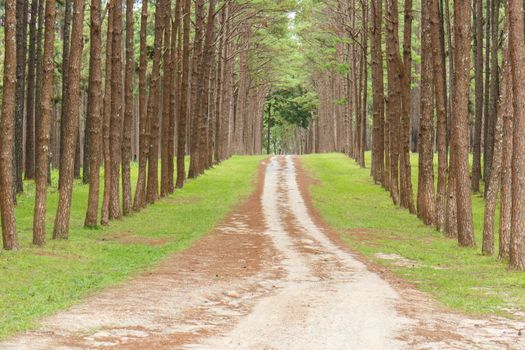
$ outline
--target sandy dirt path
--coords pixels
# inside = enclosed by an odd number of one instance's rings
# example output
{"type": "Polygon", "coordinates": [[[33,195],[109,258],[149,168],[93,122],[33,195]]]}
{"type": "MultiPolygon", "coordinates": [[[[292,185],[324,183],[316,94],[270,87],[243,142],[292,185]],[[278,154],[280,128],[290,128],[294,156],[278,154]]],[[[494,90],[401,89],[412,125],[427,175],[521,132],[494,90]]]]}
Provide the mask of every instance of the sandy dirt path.
{"type": "Polygon", "coordinates": [[[0,349],[296,349],[379,349],[525,349],[525,322],[494,317],[482,319],[471,318],[444,310],[429,298],[348,249],[333,231],[324,224],[312,207],[307,188],[306,176],[294,158],[289,156],[266,160],[261,167],[256,192],[231,214],[211,233],[188,250],[174,255],[153,269],[132,280],[92,296],[82,303],[43,320],[39,329],[19,335],[0,344],[0,349]]]}

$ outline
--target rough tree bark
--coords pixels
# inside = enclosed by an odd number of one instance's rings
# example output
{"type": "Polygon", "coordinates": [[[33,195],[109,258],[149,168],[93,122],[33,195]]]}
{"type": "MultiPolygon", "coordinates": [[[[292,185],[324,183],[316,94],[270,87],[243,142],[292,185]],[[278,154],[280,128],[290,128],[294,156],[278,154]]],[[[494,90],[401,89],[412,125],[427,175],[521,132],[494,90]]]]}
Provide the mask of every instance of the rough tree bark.
{"type": "Polygon", "coordinates": [[[73,183],[75,154],[79,128],[79,109],[80,87],[80,74],[83,44],[83,38],[84,0],[74,0],[73,9],[73,13],[70,58],[68,74],[68,99],[64,132],[63,138],[64,144],[62,161],[60,165],[59,190],[59,197],[53,235],[54,239],[68,239],[70,213],[73,183]]]}
{"type": "Polygon", "coordinates": [[[146,171],[149,147],[148,148],[149,140],[148,120],[147,109],[147,83],[146,79],[147,67],[147,35],[148,5],[148,0],[144,0],[142,3],[141,22],[140,35],[140,52],[139,75],[139,160],[139,168],[135,195],[134,199],[133,208],[136,211],[143,207],[145,203],[146,185],[146,171]]]}
{"type": "Polygon", "coordinates": [[[475,6],[474,17],[475,21],[474,25],[475,41],[474,47],[475,55],[475,118],[473,145],[472,184],[472,188],[473,192],[479,192],[480,188],[481,170],[481,139],[483,115],[483,32],[483,0],[475,0],[475,6]]]}
{"type": "Polygon", "coordinates": [[[454,4],[454,14],[455,22],[454,26],[455,50],[454,55],[455,69],[454,100],[454,113],[453,134],[454,142],[456,146],[455,166],[457,173],[456,181],[458,241],[461,246],[475,246],[472,221],[472,212],[471,201],[468,152],[469,148],[468,126],[469,112],[468,114],[469,92],[470,50],[471,8],[470,3],[466,1],[456,1],[454,4]]]}
{"type": "Polygon", "coordinates": [[[370,27],[370,35],[372,74],[373,106],[373,125],[372,146],[373,178],[376,183],[383,183],[384,155],[384,129],[383,125],[384,117],[384,94],[383,71],[382,38],[382,0],[371,0],[371,14],[372,24],[370,27]]]}
{"type": "Polygon", "coordinates": [[[499,26],[499,0],[491,0],[491,39],[490,69],[491,73],[490,84],[489,109],[490,129],[488,130],[487,149],[487,159],[489,163],[487,169],[485,176],[485,196],[492,173],[492,164],[494,156],[496,126],[496,122],[498,110],[499,84],[499,67],[498,60],[500,43],[499,26]]]}
{"type": "Polygon", "coordinates": [[[16,81],[15,104],[15,160],[15,168],[16,190],[17,194],[23,192],[23,132],[25,105],[26,60],[27,46],[27,27],[28,1],[24,0],[17,0],[16,7],[16,40],[17,50],[16,81]]]}
{"type": "Polygon", "coordinates": [[[33,224],[33,244],[38,245],[43,245],[46,240],[46,205],[48,174],[50,141],[53,101],[54,69],[55,71],[54,56],[55,22],[56,13],[55,0],[46,0],[45,13],[45,28],[43,74],[41,105],[37,107],[41,110],[41,118],[40,125],[37,136],[36,169],[36,183],[34,213],[33,224]]]}
{"type": "Polygon", "coordinates": [[[183,46],[181,72],[181,77],[180,98],[178,118],[177,157],[177,174],[176,187],[181,188],[183,187],[186,175],[185,170],[186,140],[187,119],[188,121],[187,112],[188,106],[187,101],[189,72],[190,64],[190,26],[191,0],[184,0],[183,13],[183,46]]]}
{"type": "Polygon", "coordinates": [[[122,30],[122,0],[114,0],[113,15],[112,49],[111,84],[111,107],[110,130],[110,150],[111,176],[110,187],[109,210],[109,219],[118,219],[121,217],[120,196],[120,174],[122,138],[122,46],[121,42],[122,30]]]}
{"type": "Polygon", "coordinates": [[[200,95],[201,87],[204,88],[202,58],[203,52],[204,16],[204,0],[197,0],[195,3],[195,23],[193,47],[192,72],[191,79],[191,114],[192,118],[190,124],[191,125],[190,130],[190,156],[191,154],[188,177],[190,178],[194,178],[198,176],[200,167],[199,150],[199,126],[201,122],[200,117],[200,108],[202,103],[200,95]]]}
{"type": "Polygon", "coordinates": [[[400,180],[402,183],[400,201],[402,206],[408,209],[410,213],[416,213],[412,184],[410,157],[410,134],[411,104],[412,48],[411,44],[412,38],[412,22],[413,18],[412,11],[412,0],[405,0],[404,5],[403,52],[403,60],[399,56],[400,71],[402,72],[401,79],[401,85],[402,109],[400,129],[400,144],[399,148],[400,154],[400,180]]]}
{"type": "Polygon", "coordinates": [[[103,101],[103,123],[102,132],[103,148],[104,170],[104,188],[102,205],[101,210],[101,224],[106,226],[109,222],[109,209],[111,181],[110,137],[111,102],[111,78],[112,54],[113,14],[114,2],[110,1],[108,5],[108,22],[106,39],[105,84],[105,91],[103,101]]]}
{"type": "Polygon", "coordinates": [[[62,61],[61,69],[62,73],[62,92],[61,121],[60,156],[60,163],[62,163],[63,157],[64,142],[66,137],[65,130],[67,115],[67,106],[69,99],[64,97],[68,96],[68,74],[69,68],[70,46],[70,37],[71,15],[71,6],[72,0],[64,0],[64,18],[62,36],[63,34],[62,61]]]}
{"type": "Polygon", "coordinates": [[[14,199],[12,191],[14,185],[13,168],[13,150],[15,114],[16,70],[16,4],[15,0],[5,0],[4,4],[5,8],[4,17],[4,65],[2,113],[0,123],[0,209],[2,229],[3,247],[7,250],[18,249],[18,244],[14,211],[14,199]]]}
{"type": "Polygon", "coordinates": [[[512,74],[513,106],[513,146],[512,169],[512,201],[511,236],[509,256],[510,260],[509,265],[511,269],[520,270],[525,270],[525,178],[523,175],[525,171],[525,88],[523,84],[525,80],[525,67],[522,62],[525,62],[525,45],[524,26],[523,3],[517,0],[508,0],[509,36],[509,50],[512,74]]]}
{"type": "Polygon", "coordinates": [[[418,143],[419,163],[418,182],[417,205],[417,215],[426,224],[431,226],[435,221],[434,180],[433,153],[433,138],[434,134],[433,121],[433,73],[432,28],[431,17],[433,0],[426,0],[422,2],[421,11],[421,62],[420,105],[420,129],[418,143]]]}
{"type": "MultiPolygon", "coordinates": [[[[508,259],[509,255],[511,235],[511,228],[512,222],[511,218],[512,212],[512,165],[513,143],[513,108],[514,102],[510,100],[511,112],[504,116],[503,125],[503,154],[502,159],[501,182],[500,216],[499,239],[499,259],[508,259]]],[[[511,99],[514,97],[513,84],[512,80],[514,77],[510,71],[509,82],[511,88],[507,91],[511,99]]],[[[505,28],[507,32],[505,34],[509,37],[509,21],[507,21],[505,28]]],[[[509,72],[512,68],[510,60],[510,52],[509,50],[508,65],[509,72]]],[[[510,18],[508,11],[510,7],[506,6],[506,18],[510,18]]]]}
{"type": "Polygon", "coordinates": [[[436,230],[445,231],[445,227],[447,179],[447,170],[448,162],[446,134],[447,124],[446,91],[446,75],[444,61],[444,54],[441,32],[442,24],[440,22],[443,17],[439,7],[439,0],[432,0],[432,5],[430,19],[431,20],[432,44],[433,60],[434,95],[437,118],[437,126],[436,130],[437,134],[438,172],[438,179],[436,201],[436,230]]]}
{"type": "Polygon", "coordinates": [[[501,172],[503,145],[503,121],[512,115],[511,72],[509,69],[507,47],[507,43],[505,41],[502,54],[503,60],[503,80],[498,105],[498,111],[496,115],[494,141],[494,148],[491,173],[487,186],[484,219],[482,249],[483,255],[494,255],[494,218],[498,195],[501,185],[500,181],[501,177],[501,172]]]}
{"type": "Polygon", "coordinates": [[[133,20],[133,10],[134,0],[126,0],[126,31],[125,48],[126,54],[124,92],[125,105],[124,114],[122,148],[122,209],[123,215],[128,215],[132,210],[132,198],[131,179],[130,164],[132,156],[131,152],[133,113],[134,100],[133,95],[134,56],[133,51],[133,33],[134,29],[133,20]]]}
{"type": "Polygon", "coordinates": [[[88,205],[86,213],[85,222],[85,227],[96,227],[98,219],[98,211],[100,184],[100,180],[101,130],[101,102],[102,97],[101,93],[102,87],[101,54],[101,0],[91,0],[90,23],[90,52],[89,83],[88,112],[87,117],[89,121],[88,139],[84,141],[89,144],[90,153],[89,156],[89,184],[88,205]]]}
{"type": "Polygon", "coordinates": [[[169,154],[170,110],[170,97],[173,86],[171,58],[171,15],[171,7],[168,3],[167,12],[167,18],[165,23],[163,56],[162,59],[163,63],[162,96],[162,112],[161,137],[161,144],[160,148],[161,156],[161,171],[160,192],[160,196],[164,197],[168,194],[169,176],[169,154]]]}
{"type": "Polygon", "coordinates": [[[34,118],[35,104],[35,85],[36,63],[36,21],[38,13],[38,0],[32,0],[31,5],[29,27],[29,41],[28,64],[27,80],[26,119],[26,137],[25,170],[25,180],[35,179],[35,122],[34,118]]]}
{"type": "Polygon", "coordinates": [[[387,49],[387,68],[388,90],[388,103],[389,135],[390,157],[389,155],[390,165],[390,190],[391,196],[395,205],[400,204],[399,195],[399,132],[399,120],[401,113],[401,87],[399,65],[397,59],[399,55],[398,24],[398,13],[397,0],[387,0],[387,33],[386,37],[387,49]]]}
{"type": "Polygon", "coordinates": [[[162,45],[164,31],[167,14],[167,6],[169,6],[169,1],[165,0],[160,0],[157,4],[155,16],[155,24],[152,73],[150,83],[150,92],[147,111],[150,128],[148,163],[147,202],[152,203],[157,200],[159,188],[158,183],[158,163],[160,116],[160,72],[162,45]]]}

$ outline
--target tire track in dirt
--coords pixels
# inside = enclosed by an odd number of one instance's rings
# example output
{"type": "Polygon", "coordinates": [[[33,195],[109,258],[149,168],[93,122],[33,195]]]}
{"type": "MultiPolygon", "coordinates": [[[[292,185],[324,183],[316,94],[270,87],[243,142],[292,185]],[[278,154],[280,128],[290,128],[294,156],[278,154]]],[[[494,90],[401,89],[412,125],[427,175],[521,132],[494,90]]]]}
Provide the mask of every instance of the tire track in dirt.
{"type": "Polygon", "coordinates": [[[500,318],[476,319],[444,310],[423,293],[419,292],[386,270],[371,263],[364,257],[349,250],[335,231],[328,227],[313,208],[308,191],[308,178],[295,157],[283,156],[264,161],[259,171],[256,192],[208,235],[183,252],[175,254],[154,268],[129,281],[91,296],[82,303],[43,320],[39,329],[12,338],[0,344],[0,349],[241,349],[253,350],[274,349],[292,350],[357,349],[361,350],[420,349],[525,349],[524,341],[519,332],[524,323],[500,318]]]}

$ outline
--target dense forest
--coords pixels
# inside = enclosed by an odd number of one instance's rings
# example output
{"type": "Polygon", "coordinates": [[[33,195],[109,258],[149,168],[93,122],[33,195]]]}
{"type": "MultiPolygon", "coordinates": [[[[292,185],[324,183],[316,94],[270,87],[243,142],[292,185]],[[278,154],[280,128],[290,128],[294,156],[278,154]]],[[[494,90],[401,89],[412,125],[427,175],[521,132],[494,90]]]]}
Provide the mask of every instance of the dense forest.
{"type": "Polygon", "coordinates": [[[43,245],[52,226],[52,239],[67,239],[75,180],[90,185],[85,227],[98,227],[137,211],[184,186],[186,180],[200,176],[208,169],[233,155],[341,152],[355,159],[361,167],[370,166],[372,179],[389,191],[393,202],[465,247],[475,246],[471,194],[476,192],[485,197],[485,215],[481,253],[509,260],[510,269],[525,270],[525,75],[525,34],[523,2],[515,1],[383,0],[260,0],[252,1],[230,0],[109,0],[2,0],[3,54],[2,113],[0,123],[0,202],[4,250],[16,250],[19,246],[14,211],[18,197],[30,188],[34,193],[33,245],[43,245]],[[59,198],[53,225],[46,223],[46,196],[49,188],[58,188],[59,198]],[[411,153],[418,153],[417,170],[412,170],[411,153]],[[412,172],[417,172],[417,188],[412,188],[412,172]],[[371,150],[371,163],[366,165],[366,152],[371,150]]]}

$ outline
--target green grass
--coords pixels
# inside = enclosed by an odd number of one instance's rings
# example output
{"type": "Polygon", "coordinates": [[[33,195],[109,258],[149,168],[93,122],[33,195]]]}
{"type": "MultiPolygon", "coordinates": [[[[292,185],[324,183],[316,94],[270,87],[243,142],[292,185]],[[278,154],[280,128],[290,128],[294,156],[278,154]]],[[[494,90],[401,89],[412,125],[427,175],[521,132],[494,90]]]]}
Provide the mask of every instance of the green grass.
{"type": "MultiPolygon", "coordinates": [[[[238,202],[249,195],[253,188],[257,166],[264,157],[233,157],[195,180],[189,181],[183,189],[136,214],[111,223],[108,227],[91,230],[82,228],[87,200],[88,186],[75,183],[71,216],[70,237],[69,241],[52,241],[49,236],[45,248],[31,246],[34,191],[34,184],[26,182],[26,192],[18,198],[16,217],[21,249],[16,252],[0,252],[0,340],[13,333],[33,328],[39,318],[78,302],[88,294],[125,279],[146,269],[173,252],[180,251],[205,234],[238,202]],[[137,237],[153,239],[167,238],[167,243],[162,245],[152,245],[137,237]],[[135,237],[135,243],[125,242],[117,237],[135,237]]],[[[57,191],[52,187],[49,191],[47,222],[48,233],[52,233],[52,225],[57,203],[57,191]]],[[[136,177],[136,167],[132,173],[136,177]]]]}
{"type": "MultiPolygon", "coordinates": [[[[372,181],[369,169],[360,169],[354,161],[341,154],[305,155],[302,159],[305,168],[320,182],[311,188],[314,205],[329,224],[339,231],[341,236],[351,248],[363,253],[377,263],[387,266],[400,276],[413,283],[421,290],[429,292],[435,296],[437,300],[454,309],[473,314],[495,314],[509,315],[508,310],[518,310],[525,311],[525,273],[507,271],[507,263],[499,261],[494,257],[484,257],[480,252],[484,205],[480,195],[473,195],[473,210],[475,231],[478,248],[460,248],[455,240],[448,239],[432,228],[422,224],[415,215],[410,215],[406,210],[395,207],[386,191],[372,181]],[[374,257],[376,253],[396,254],[416,262],[414,267],[401,267],[390,261],[374,257]]],[[[412,158],[414,187],[417,190],[417,156],[412,158]]]]}

